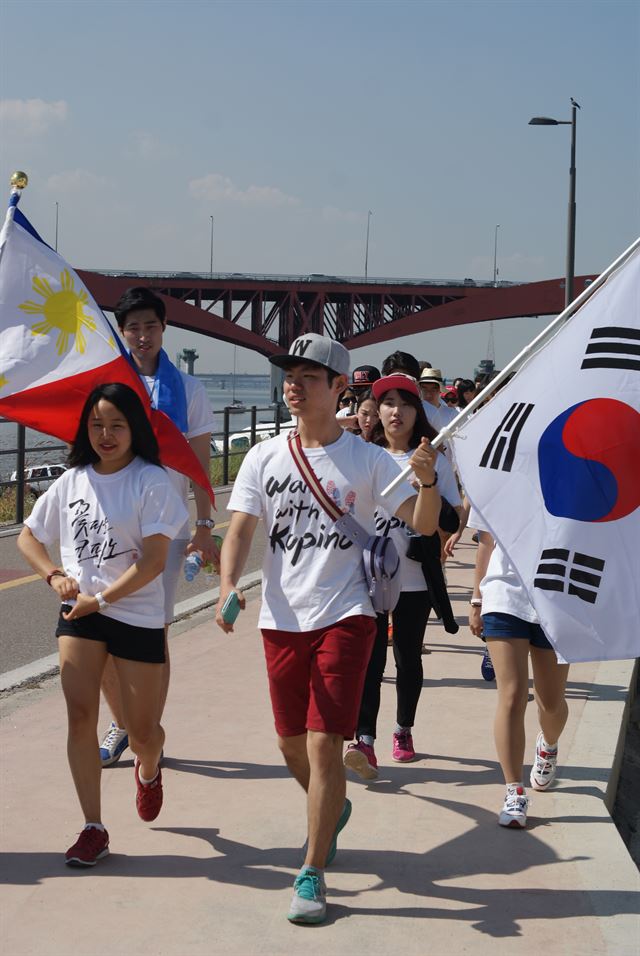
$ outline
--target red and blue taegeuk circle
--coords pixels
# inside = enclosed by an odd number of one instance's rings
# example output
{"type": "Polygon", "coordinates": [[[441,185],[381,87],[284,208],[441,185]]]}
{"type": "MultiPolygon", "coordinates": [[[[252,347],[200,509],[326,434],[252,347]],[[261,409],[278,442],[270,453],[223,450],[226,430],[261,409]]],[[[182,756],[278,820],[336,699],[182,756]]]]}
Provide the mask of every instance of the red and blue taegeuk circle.
{"type": "Polygon", "coordinates": [[[624,402],[607,398],[594,398],[574,405],[555,418],[541,436],[538,447],[538,464],[542,493],[547,510],[555,516],[588,522],[614,521],[623,518],[640,506],[640,414],[624,402]]]}

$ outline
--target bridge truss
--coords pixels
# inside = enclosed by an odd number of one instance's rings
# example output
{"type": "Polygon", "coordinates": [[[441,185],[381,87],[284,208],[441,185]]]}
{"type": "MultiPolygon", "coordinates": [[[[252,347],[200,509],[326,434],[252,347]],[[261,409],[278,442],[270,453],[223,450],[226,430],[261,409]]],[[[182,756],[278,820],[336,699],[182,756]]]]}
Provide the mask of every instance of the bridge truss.
{"type": "MultiPolygon", "coordinates": [[[[559,279],[527,284],[479,282],[473,281],[431,282],[424,280],[338,278],[323,276],[277,276],[217,275],[83,271],[80,276],[103,309],[112,310],[123,291],[134,285],[146,285],[165,298],[169,324],[253,349],[267,356],[285,351],[298,335],[311,331],[337,339],[352,349],[423,331],[481,321],[560,313],[564,303],[564,281],[559,279]]],[[[575,280],[576,296],[593,277],[582,276],[575,280]]]]}

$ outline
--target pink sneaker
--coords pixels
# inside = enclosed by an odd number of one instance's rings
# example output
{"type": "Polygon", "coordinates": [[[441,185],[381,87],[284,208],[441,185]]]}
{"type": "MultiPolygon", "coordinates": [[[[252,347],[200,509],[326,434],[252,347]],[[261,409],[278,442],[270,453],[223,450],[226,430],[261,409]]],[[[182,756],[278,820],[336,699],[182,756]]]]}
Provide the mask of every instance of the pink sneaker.
{"type": "Polygon", "coordinates": [[[393,734],[393,742],[392,759],[396,762],[410,762],[416,759],[416,755],[413,744],[412,735],[410,730],[404,730],[393,734]]]}
{"type": "Polygon", "coordinates": [[[343,761],[345,766],[352,770],[364,779],[376,779],[378,776],[378,766],[376,757],[373,746],[367,744],[360,740],[359,742],[349,744],[345,753],[343,761]]]}

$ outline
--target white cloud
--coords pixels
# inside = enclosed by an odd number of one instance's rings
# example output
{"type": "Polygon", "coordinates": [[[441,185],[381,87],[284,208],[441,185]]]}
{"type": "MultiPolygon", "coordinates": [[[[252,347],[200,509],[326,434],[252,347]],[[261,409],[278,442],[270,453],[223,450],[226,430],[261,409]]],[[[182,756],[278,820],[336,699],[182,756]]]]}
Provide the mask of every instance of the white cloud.
{"type": "Polygon", "coordinates": [[[321,217],[323,221],[330,223],[342,222],[357,223],[366,222],[366,214],[360,213],[350,210],[343,210],[334,206],[328,205],[321,208],[321,217]]]}
{"type": "Polygon", "coordinates": [[[166,148],[154,134],[144,130],[136,130],[131,133],[127,146],[124,151],[126,156],[141,159],[156,159],[167,152],[166,148]]]}
{"type": "Polygon", "coordinates": [[[74,170],[69,170],[54,174],[48,177],[46,184],[47,189],[55,194],[76,193],[80,192],[87,193],[111,187],[111,182],[105,178],[85,169],[78,168],[74,170]]]}
{"type": "Polygon", "coordinates": [[[5,135],[37,136],[46,132],[51,126],[66,121],[68,114],[68,104],[63,100],[48,102],[37,98],[24,100],[16,99],[8,99],[0,100],[0,125],[5,135]]]}
{"type": "Polygon", "coordinates": [[[211,173],[201,178],[189,181],[189,191],[192,198],[214,201],[223,201],[238,202],[246,204],[272,206],[298,205],[300,201],[296,198],[288,195],[276,187],[250,185],[244,190],[235,185],[231,179],[218,173],[211,173]]]}

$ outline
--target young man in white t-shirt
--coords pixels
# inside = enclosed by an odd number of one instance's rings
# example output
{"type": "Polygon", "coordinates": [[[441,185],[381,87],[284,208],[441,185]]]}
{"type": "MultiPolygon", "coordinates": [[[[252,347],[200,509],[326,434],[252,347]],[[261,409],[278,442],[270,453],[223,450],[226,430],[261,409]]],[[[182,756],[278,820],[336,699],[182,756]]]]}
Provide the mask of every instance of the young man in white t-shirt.
{"type": "MultiPolygon", "coordinates": [[[[236,586],[244,565],[259,518],[264,520],[267,540],[263,570],[263,601],[260,617],[278,743],[291,773],[307,793],[308,841],[304,864],[294,884],[294,894],[288,917],[292,922],[319,923],[326,915],[324,868],[335,856],[337,835],[350,816],[342,757],[343,740],[353,737],[368,662],[377,625],[364,577],[361,549],[335,529],[334,523],[316,501],[296,466],[284,435],[252,447],[242,465],[229,502],[232,517],[222,552],[220,600],[216,610],[216,622],[227,632],[234,628],[223,620],[222,607],[233,590],[244,601],[236,586]]],[[[420,484],[419,494],[405,481],[383,501],[381,493],[399,473],[399,468],[385,451],[340,428],[335,417],[336,400],[347,384],[349,357],[346,348],[332,340],[310,332],[294,340],[288,355],[273,357],[270,362],[285,369],[284,395],[296,417],[304,453],[322,486],[341,509],[349,511],[371,534],[375,533],[374,512],[379,504],[422,533],[431,534],[437,526],[440,504],[434,471],[436,452],[424,439],[410,461],[420,484]]]]}
{"type": "MultiPolygon", "coordinates": [[[[212,432],[214,423],[211,407],[202,382],[174,367],[163,350],[163,335],[167,325],[165,303],[147,287],[136,287],[128,290],[121,297],[114,310],[119,329],[132,360],[149,393],[152,407],[165,411],[184,435],[208,476],[209,470],[212,432]]],[[[194,551],[201,553],[203,562],[219,562],[219,553],[211,533],[215,523],[211,516],[211,502],[206,491],[194,483],[193,490],[196,509],[195,531],[191,535],[188,519],[171,544],[162,578],[165,597],[165,658],[159,712],[161,718],[167,698],[170,676],[168,633],[174,614],[174,604],[178,580],[186,555],[194,551]]],[[[101,743],[100,755],[103,768],[115,764],[128,745],[128,736],[125,728],[119,684],[111,655],[103,673],[102,691],[112,713],[112,722],[101,743]]],[[[167,469],[172,484],[186,505],[189,491],[189,479],[173,469],[167,469]]]]}

